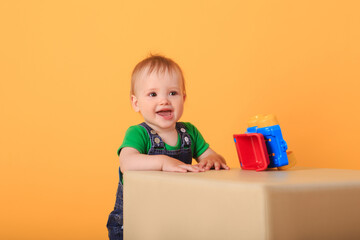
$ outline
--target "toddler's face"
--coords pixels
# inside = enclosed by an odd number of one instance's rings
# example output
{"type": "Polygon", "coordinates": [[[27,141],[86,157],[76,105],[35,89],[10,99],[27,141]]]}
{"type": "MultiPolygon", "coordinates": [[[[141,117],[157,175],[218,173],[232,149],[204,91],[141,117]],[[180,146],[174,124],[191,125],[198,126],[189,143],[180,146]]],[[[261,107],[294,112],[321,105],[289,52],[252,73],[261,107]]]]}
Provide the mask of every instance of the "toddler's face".
{"type": "Polygon", "coordinates": [[[149,75],[144,74],[143,76],[136,80],[134,88],[136,94],[131,96],[132,105],[135,111],[140,112],[144,118],[145,122],[156,131],[160,132],[166,130],[175,128],[175,125],[182,115],[185,97],[183,93],[182,85],[182,81],[176,73],[170,74],[168,72],[162,73],[158,73],[154,72],[149,75]]]}

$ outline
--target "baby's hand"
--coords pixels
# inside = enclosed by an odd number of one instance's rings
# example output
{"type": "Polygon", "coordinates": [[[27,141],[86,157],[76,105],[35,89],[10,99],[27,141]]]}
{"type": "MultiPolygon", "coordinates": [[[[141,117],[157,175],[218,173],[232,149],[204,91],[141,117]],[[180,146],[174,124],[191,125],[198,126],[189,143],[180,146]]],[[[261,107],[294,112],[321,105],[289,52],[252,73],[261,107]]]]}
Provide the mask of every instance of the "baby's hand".
{"type": "Polygon", "coordinates": [[[226,165],[226,162],[224,158],[220,155],[215,152],[209,148],[209,149],[204,152],[199,158],[199,163],[196,165],[194,166],[199,166],[201,170],[202,169],[205,169],[205,171],[212,169],[210,168],[215,168],[215,170],[219,170],[222,168],[227,170],[231,169],[226,165]]]}
{"type": "Polygon", "coordinates": [[[186,164],[174,158],[169,157],[164,155],[164,158],[162,166],[162,171],[175,172],[202,172],[205,170],[197,165],[186,164]]]}

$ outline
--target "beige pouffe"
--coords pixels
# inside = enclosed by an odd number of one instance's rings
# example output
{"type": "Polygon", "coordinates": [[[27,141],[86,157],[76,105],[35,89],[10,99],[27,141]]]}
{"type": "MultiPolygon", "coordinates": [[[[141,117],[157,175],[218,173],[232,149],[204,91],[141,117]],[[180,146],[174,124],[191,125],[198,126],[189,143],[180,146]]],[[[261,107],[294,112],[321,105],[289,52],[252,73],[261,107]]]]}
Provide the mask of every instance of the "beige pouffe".
{"type": "Polygon", "coordinates": [[[124,240],[149,240],[202,239],[206,240],[245,239],[272,239],[276,240],[305,239],[360,239],[360,171],[354,170],[322,169],[295,169],[285,171],[267,171],[259,172],[237,169],[216,171],[214,170],[202,173],[179,173],[136,171],[126,172],[124,176],[124,240]]]}

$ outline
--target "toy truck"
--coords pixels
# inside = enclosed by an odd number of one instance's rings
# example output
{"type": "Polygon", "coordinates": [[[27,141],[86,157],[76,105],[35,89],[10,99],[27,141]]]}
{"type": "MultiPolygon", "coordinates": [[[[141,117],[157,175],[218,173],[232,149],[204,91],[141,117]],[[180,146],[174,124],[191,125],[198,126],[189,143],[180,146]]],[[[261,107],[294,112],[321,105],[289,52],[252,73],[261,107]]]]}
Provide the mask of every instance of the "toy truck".
{"type": "Polygon", "coordinates": [[[277,168],[281,170],[284,170],[294,166],[296,162],[291,151],[287,152],[288,147],[282,135],[281,129],[275,116],[271,114],[267,115],[257,115],[251,118],[248,122],[247,132],[244,134],[234,134],[234,139],[241,168],[245,170],[252,170],[261,171],[270,168],[277,168]]]}

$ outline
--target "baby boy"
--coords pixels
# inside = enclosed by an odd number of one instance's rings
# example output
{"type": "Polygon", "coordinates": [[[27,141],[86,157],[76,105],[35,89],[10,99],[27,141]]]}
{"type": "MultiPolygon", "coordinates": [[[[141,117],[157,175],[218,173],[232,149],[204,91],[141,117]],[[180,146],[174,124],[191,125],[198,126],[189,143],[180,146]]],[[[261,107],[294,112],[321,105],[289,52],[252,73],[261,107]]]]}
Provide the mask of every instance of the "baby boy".
{"type": "Polygon", "coordinates": [[[201,172],[209,170],[213,168],[216,170],[222,169],[229,169],[225,162],[224,158],[211,149],[195,126],[188,122],[179,122],[183,112],[186,95],[184,77],[181,69],[177,63],[170,59],[159,55],[153,55],[138,63],[132,73],[131,86],[131,103],[134,110],[142,115],[144,122],[138,125],[132,126],[127,130],[123,142],[118,151],[120,162],[120,181],[118,186],[117,197],[114,210],[110,213],[107,225],[110,239],[123,239],[123,209],[122,192],[123,186],[122,173],[131,170],[143,170],[179,172],[201,172]],[[191,164],[193,157],[197,162],[196,166],[191,164]]]}

